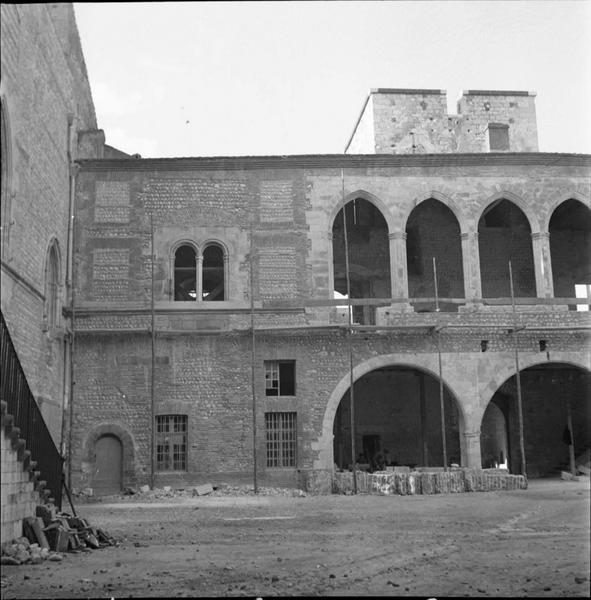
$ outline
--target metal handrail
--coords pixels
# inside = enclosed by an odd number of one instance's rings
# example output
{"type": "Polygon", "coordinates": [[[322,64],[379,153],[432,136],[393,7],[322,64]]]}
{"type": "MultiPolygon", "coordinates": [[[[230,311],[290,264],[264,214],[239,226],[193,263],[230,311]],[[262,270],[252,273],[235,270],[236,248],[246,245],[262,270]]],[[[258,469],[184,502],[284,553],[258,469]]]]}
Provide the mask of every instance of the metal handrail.
{"type": "Polygon", "coordinates": [[[14,424],[20,431],[20,437],[26,441],[26,447],[31,453],[31,459],[37,462],[37,469],[41,474],[41,479],[45,481],[57,506],[61,511],[62,495],[62,482],[63,458],[60,454],[51,436],[38,405],[30,389],[7,327],[3,314],[0,311],[0,364],[2,371],[0,379],[0,396],[7,404],[7,413],[13,416],[14,424]]]}

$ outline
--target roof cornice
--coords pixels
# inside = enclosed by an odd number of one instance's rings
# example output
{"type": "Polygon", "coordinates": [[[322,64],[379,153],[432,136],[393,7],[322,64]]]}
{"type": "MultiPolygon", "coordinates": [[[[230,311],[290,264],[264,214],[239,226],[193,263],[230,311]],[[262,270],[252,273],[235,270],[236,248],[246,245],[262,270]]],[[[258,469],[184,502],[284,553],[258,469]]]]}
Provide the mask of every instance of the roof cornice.
{"type": "Polygon", "coordinates": [[[341,154],[312,155],[260,156],[160,158],[83,159],[76,161],[82,171],[175,171],[194,170],[213,171],[236,170],[280,169],[398,168],[405,167],[425,168],[434,167],[499,166],[534,166],[591,167],[591,154],[553,153],[537,153],[496,153],[400,154],[365,154],[361,155],[341,154]]]}

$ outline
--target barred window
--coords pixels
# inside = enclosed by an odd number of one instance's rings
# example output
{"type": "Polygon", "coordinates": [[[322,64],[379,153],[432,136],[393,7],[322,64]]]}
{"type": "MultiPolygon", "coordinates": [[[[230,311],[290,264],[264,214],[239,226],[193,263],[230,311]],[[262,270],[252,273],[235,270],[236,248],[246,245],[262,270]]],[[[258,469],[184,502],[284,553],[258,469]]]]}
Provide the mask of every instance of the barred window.
{"type": "Polygon", "coordinates": [[[266,437],[266,445],[267,467],[296,467],[297,429],[296,412],[274,412],[272,413],[265,413],[266,437]]]}
{"type": "Polygon", "coordinates": [[[265,396],[291,396],[295,395],[295,361],[265,361],[265,396]]]}
{"type": "Polygon", "coordinates": [[[158,471],[172,471],[187,470],[187,415],[164,415],[156,417],[156,467],[158,471]]]}

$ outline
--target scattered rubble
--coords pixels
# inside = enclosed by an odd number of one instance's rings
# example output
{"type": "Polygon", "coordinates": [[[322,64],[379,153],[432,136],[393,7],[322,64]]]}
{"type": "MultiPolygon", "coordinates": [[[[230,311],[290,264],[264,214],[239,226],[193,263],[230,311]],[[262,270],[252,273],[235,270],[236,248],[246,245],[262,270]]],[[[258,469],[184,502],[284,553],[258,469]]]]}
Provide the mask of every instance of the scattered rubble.
{"type": "Polygon", "coordinates": [[[52,505],[38,505],[36,511],[36,516],[23,519],[23,536],[11,541],[2,544],[0,561],[2,565],[38,564],[46,560],[55,562],[62,561],[66,552],[87,552],[107,546],[119,545],[117,541],[102,530],[91,526],[86,520],[63,512],[57,512],[56,507],[52,505]]]}
{"type": "Polygon", "coordinates": [[[258,493],[255,494],[253,485],[239,485],[233,486],[223,483],[216,485],[208,483],[180,489],[175,489],[170,486],[151,489],[146,485],[139,488],[126,487],[119,494],[92,498],[85,494],[75,494],[79,501],[86,502],[104,502],[113,501],[116,497],[117,501],[144,502],[148,503],[159,501],[165,498],[174,500],[183,498],[199,496],[211,496],[215,497],[226,496],[271,496],[306,497],[307,493],[300,489],[277,487],[258,487],[258,493]]]}

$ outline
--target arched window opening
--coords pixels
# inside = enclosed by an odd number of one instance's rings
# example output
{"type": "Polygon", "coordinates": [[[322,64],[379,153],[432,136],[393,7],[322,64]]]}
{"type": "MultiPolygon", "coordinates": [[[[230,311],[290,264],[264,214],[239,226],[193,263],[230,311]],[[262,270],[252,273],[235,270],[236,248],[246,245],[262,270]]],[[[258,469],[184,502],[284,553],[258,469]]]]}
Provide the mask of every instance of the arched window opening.
{"type": "Polygon", "coordinates": [[[196,251],[191,245],[182,245],[175,251],[174,274],[174,301],[195,301],[197,298],[197,293],[196,284],[197,280],[196,273],[196,251]]]}
{"type": "MultiPolygon", "coordinates": [[[[433,258],[436,264],[438,296],[444,298],[462,298],[464,294],[464,286],[462,252],[459,223],[451,210],[441,202],[432,198],[420,203],[411,213],[408,219],[406,228],[407,240],[407,262],[409,293],[410,298],[435,298],[435,284],[433,258]]],[[[435,310],[435,302],[412,302],[417,312],[426,312],[435,310]]],[[[447,302],[440,302],[439,307],[441,311],[454,312],[458,310],[458,304],[447,302]]]]}
{"type": "MultiPolygon", "coordinates": [[[[591,443],[591,376],[588,372],[578,367],[562,363],[546,363],[526,368],[520,372],[525,456],[527,477],[561,477],[561,471],[568,471],[571,452],[577,464],[585,464],[588,460],[588,454],[591,443]]],[[[516,376],[513,376],[501,385],[492,398],[484,414],[481,426],[481,455],[483,468],[507,468],[511,473],[520,474],[521,463],[516,376]]]]}
{"type": "Polygon", "coordinates": [[[47,257],[45,269],[45,292],[44,315],[44,323],[49,330],[59,325],[59,256],[56,243],[53,243],[50,248],[47,257]]]}
{"type": "MultiPolygon", "coordinates": [[[[389,466],[428,467],[441,467],[443,463],[443,451],[439,387],[439,381],[435,376],[410,367],[388,366],[368,372],[354,383],[355,406],[354,411],[355,443],[358,464],[361,470],[370,471],[382,470],[389,466]]],[[[334,460],[338,468],[348,471],[351,467],[350,391],[346,391],[336,412],[333,427],[334,460]]],[[[448,389],[444,388],[445,434],[448,465],[461,462],[460,441],[460,414],[455,401],[448,389]]]]}
{"type": "Polygon", "coordinates": [[[536,297],[536,288],[530,225],[524,213],[513,203],[505,199],[499,199],[487,207],[480,219],[478,227],[482,293],[484,298],[507,298],[511,296],[509,270],[510,260],[513,276],[514,293],[516,297],[536,297]]]}
{"type": "Polygon", "coordinates": [[[224,253],[222,248],[217,245],[208,245],[203,252],[202,279],[202,299],[205,301],[223,301],[225,297],[224,253]]]}
{"type": "MultiPolygon", "coordinates": [[[[574,199],[569,199],[559,205],[553,213],[549,223],[550,247],[554,292],[554,296],[558,298],[571,298],[581,296],[580,291],[587,292],[587,286],[591,285],[591,211],[582,203],[574,199]]],[[[569,309],[575,310],[578,305],[569,305],[569,309]]]]}
{"type": "Polygon", "coordinates": [[[509,469],[509,455],[508,406],[506,397],[499,393],[494,400],[489,403],[484,414],[481,427],[481,463],[483,468],[492,468],[509,469]]]}
{"type": "MultiPolygon", "coordinates": [[[[334,289],[336,298],[347,298],[347,280],[343,215],[344,209],[347,229],[347,240],[349,256],[349,275],[351,291],[351,298],[391,298],[391,285],[388,229],[386,221],[377,207],[363,198],[358,198],[347,203],[336,216],[332,226],[333,243],[334,289]]],[[[353,306],[353,321],[360,324],[375,325],[375,305],[353,306]]]]}

